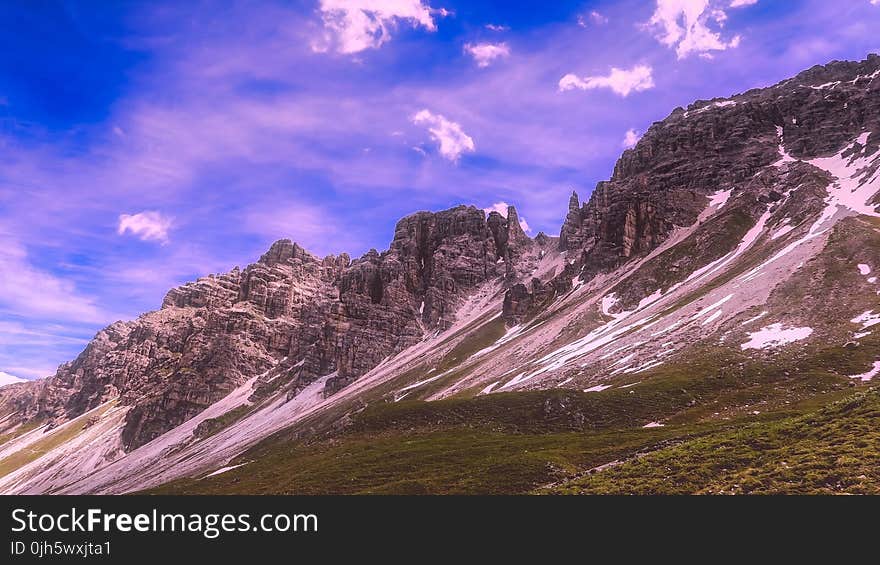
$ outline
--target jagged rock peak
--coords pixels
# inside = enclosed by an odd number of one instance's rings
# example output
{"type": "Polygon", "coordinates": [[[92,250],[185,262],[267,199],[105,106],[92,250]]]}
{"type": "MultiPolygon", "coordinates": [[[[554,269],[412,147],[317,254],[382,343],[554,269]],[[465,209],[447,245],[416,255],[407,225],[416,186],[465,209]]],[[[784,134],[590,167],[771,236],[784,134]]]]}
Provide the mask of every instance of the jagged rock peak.
{"type": "Polygon", "coordinates": [[[298,244],[288,239],[282,239],[273,243],[269,250],[259,258],[259,262],[268,265],[273,265],[286,262],[291,259],[302,261],[318,261],[317,257],[307,251],[298,244]]]}
{"type": "Polygon", "coordinates": [[[329,268],[344,269],[350,266],[351,259],[348,253],[342,253],[337,256],[333,254],[330,254],[324,257],[321,261],[323,267],[329,268]]]}
{"type": "Polygon", "coordinates": [[[583,238],[580,233],[582,222],[582,218],[578,194],[573,190],[569,201],[568,212],[560,232],[559,247],[562,251],[579,248],[583,242],[583,238]]]}
{"type": "Polygon", "coordinates": [[[402,246],[411,245],[415,243],[422,246],[432,240],[436,243],[441,239],[469,235],[482,238],[485,233],[485,215],[483,211],[473,206],[460,205],[449,209],[437,212],[421,211],[413,213],[404,217],[396,223],[394,238],[391,245],[391,249],[398,249],[402,246]]]}
{"type": "Polygon", "coordinates": [[[534,237],[533,241],[539,246],[543,247],[551,243],[555,238],[549,236],[543,231],[539,231],[537,235],[534,237]]]}
{"type": "Polygon", "coordinates": [[[516,208],[512,205],[509,205],[507,212],[507,220],[508,240],[518,245],[528,244],[531,240],[525,233],[521,225],[516,208]]]}

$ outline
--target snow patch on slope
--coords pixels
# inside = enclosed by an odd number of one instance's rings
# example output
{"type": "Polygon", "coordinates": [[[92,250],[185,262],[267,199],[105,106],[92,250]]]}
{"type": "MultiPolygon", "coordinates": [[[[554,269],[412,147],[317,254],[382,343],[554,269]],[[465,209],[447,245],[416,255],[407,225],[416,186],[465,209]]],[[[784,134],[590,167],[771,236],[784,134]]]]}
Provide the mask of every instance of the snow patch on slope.
{"type": "Polygon", "coordinates": [[[204,478],[215,476],[246,465],[247,463],[243,463],[239,464],[233,465],[223,467],[206,475],[204,478]]]}
{"type": "Polygon", "coordinates": [[[730,189],[725,191],[717,191],[709,196],[709,206],[717,211],[721,209],[725,205],[729,199],[733,190],[734,189],[730,189]]]}
{"type": "Polygon", "coordinates": [[[734,250],[718,259],[695,271],[687,278],[685,282],[698,281],[719,271],[745,252],[758,238],[765,228],[766,224],[772,214],[769,210],[763,213],[756,223],[743,237],[740,242],[734,250]]]}
{"type": "Polygon", "coordinates": [[[880,361],[875,361],[873,364],[872,369],[865,373],[858,375],[849,376],[852,379],[856,379],[865,382],[872,380],[876,376],[880,373],[880,361]]]}
{"type": "Polygon", "coordinates": [[[813,329],[809,327],[792,327],[786,328],[780,322],[763,327],[760,331],[748,333],[749,341],[741,345],[741,350],[775,348],[808,338],[813,333],[813,329]]]}
{"type": "Polygon", "coordinates": [[[745,321],[740,324],[741,326],[745,326],[754,322],[760,319],[769,314],[767,310],[763,311],[759,314],[745,321]]]}
{"type": "MultiPolygon", "coordinates": [[[[827,189],[828,195],[825,200],[826,205],[820,216],[813,224],[806,235],[791,243],[760,265],[756,267],[743,276],[741,280],[748,281],[760,275],[765,267],[785,256],[802,244],[824,234],[831,228],[830,222],[841,210],[880,218],[874,206],[867,203],[880,189],[880,169],[870,173],[871,162],[867,156],[843,157],[845,153],[852,151],[862,145],[858,142],[861,137],[835,156],[812,159],[805,162],[825,171],[832,176],[832,182],[827,189]]],[[[780,151],[783,155],[782,162],[795,161],[785,151],[780,142],[780,151]]]]}
{"type": "Polygon", "coordinates": [[[880,314],[875,314],[873,310],[869,310],[850,320],[852,323],[861,324],[862,326],[861,330],[864,330],[875,325],[880,324],[880,314]]]}
{"type": "Polygon", "coordinates": [[[782,220],[781,225],[771,236],[771,240],[775,240],[782,237],[796,228],[790,224],[790,218],[787,217],[782,220]]]}

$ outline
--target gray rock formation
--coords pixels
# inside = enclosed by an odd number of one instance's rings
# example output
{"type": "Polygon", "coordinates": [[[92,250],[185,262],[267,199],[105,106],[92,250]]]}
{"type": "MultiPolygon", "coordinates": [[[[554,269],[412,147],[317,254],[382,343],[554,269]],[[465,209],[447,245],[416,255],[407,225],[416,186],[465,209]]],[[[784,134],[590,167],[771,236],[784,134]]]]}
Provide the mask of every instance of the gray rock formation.
{"type": "Polygon", "coordinates": [[[281,371],[291,396],[322,375],[333,375],[326,383],[325,394],[333,394],[391,355],[421,340],[426,332],[449,327],[460,300],[483,281],[515,274],[514,266],[522,250],[533,244],[519,226],[516,210],[511,205],[506,219],[494,212],[488,217],[478,208],[461,206],[440,213],[418,212],[399,221],[389,250],[381,253],[374,250],[351,262],[347,255],[318,258],[289,240],[279,240],[254,264],[183,285],[168,292],[159,311],[149,313],[132,322],[118,322],[101,331],[77,359],[59,368],[56,375],[13,396],[22,420],[72,418],[115,396],[130,407],[122,437],[126,449],[134,449],[192,417],[248,379],[274,368],[281,371]]]}
{"type": "MultiPolygon", "coordinates": [[[[778,146],[783,143],[793,157],[806,159],[828,154],[865,131],[880,132],[880,56],[870,54],[864,62],[833,62],[825,66],[816,66],[770,88],[752,90],[729,98],[695,102],[686,109],[677,108],[664,120],[653,124],[634,148],[626,150],[617,162],[611,179],[597,184],[588,201],[580,206],[576,192],[571,195],[568,212],[560,233],[559,245],[575,263],[550,284],[513,287],[506,302],[505,319],[517,321],[556,294],[569,290],[572,275],[588,280],[598,274],[611,271],[633,259],[645,255],[665,241],[676,226],[691,226],[706,205],[708,195],[730,189],[735,196],[747,192],[752,198],[767,202],[779,197],[770,187],[776,179],[767,179],[762,186],[753,182],[755,174],[779,158],[778,146]]],[[[868,151],[875,151],[880,145],[880,135],[868,137],[868,151]]]]}

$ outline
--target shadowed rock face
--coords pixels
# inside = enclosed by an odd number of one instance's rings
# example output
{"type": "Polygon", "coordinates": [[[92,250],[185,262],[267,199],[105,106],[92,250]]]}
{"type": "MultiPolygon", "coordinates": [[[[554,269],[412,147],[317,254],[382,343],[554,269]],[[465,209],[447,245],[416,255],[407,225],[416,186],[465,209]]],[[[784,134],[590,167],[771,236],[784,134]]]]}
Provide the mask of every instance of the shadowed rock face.
{"type": "Polygon", "coordinates": [[[219,275],[210,276],[168,291],[161,308],[132,322],[118,322],[101,331],[77,359],[61,367],[54,377],[16,393],[12,399],[25,419],[74,417],[117,395],[130,407],[122,437],[126,449],[134,449],[194,416],[250,378],[280,367],[292,395],[320,376],[334,374],[326,383],[325,394],[332,394],[376,366],[383,359],[421,340],[427,331],[449,327],[460,300],[477,285],[511,273],[521,249],[532,244],[519,225],[514,207],[507,213],[513,222],[496,214],[487,221],[484,212],[474,207],[460,206],[440,213],[418,212],[399,221],[389,250],[381,253],[373,250],[352,262],[347,255],[318,258],[289,240],[279,240],[254,264],[219,275]]]}

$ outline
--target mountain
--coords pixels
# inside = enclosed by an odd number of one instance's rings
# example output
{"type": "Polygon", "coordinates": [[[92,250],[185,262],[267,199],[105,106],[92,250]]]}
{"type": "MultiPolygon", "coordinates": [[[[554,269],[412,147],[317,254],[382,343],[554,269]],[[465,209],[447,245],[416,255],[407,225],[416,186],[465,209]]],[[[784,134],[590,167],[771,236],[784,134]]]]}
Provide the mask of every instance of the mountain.
{"type": "Polygon", "coordinates": [[[160,310],[104,328],[73,362],[48,379],[0,389],[0,489],[4,492],[117,493],[148,489],[170,492],[622,492],[711,492],[797,491],[796,481],[778,479],[790,465],[815,474],[809,491],[877,491],[880,477],[858,459],[870,456],[871,414],[877,399],[870,382],[880,371],[880,343],[872,328],[880,322],[880,213],[880,56],[857,62],[835,62],[810,69],[774,86],[677,108],[620,157],[609,180],[599,183],[584,204],[572,193],[559,237],[525,235],[512,206],[506,216],[463,206],[436,213],[420,212],[399,220],[389,249],[352,260],[346,255],[318,258],[289,240],[278,241],[254,264],[169,290],[160,310]],[[793,452],[791,438],[807,432],[808,422],[820,422],[830,434],[797,444],[814,453],[793,452]],[[757,441],[773,447],[775,457],[751,452],[725,459],[725,448],[754,446],[757,441]],[[745,488],[750,469],[761,478],[758,489],[745,488]],[[834,465],[810,465],[833,456],[834,465]],[[725,473],[706,472],[723,462],[725,473]]]}
{"type": "Polygon", "coordinates": [[[0,371],[0,386],[4,386],[10,384],[26,382],[26,379],[23,379],[2,371],[0,371]]]}

